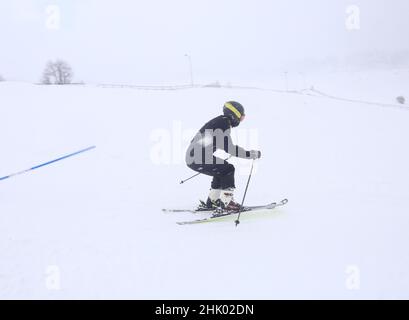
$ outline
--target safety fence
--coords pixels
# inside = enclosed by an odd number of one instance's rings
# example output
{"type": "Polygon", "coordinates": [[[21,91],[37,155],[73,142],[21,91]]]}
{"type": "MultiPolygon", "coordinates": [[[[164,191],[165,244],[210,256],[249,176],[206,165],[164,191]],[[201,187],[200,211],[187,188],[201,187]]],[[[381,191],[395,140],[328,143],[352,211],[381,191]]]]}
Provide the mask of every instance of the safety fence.
{"type": "Polygon", "coordinates": [[[123,84],[99,84],[98,87],[105,88],[125,88],[143,90],[154,90],[158,91],[175,90],[198,89],[213,88],[217,88],[237,90],[252,90],[265,91],[284,94],[292,94],[299,95],[322,98],[341,101],[349,103],[365,104],[379,107],[400,109],[409,111],[409,104],[388,103],[350,98],[337,96],[323,92],[312,87],[310,88],[299,90],[285,90],[281,89],[265,88],[254,86],[222,85],[218,83],[213,84],[201,85],[199,84],[193,85],[179,85],[157,86],[147,86],[123,84]]]}

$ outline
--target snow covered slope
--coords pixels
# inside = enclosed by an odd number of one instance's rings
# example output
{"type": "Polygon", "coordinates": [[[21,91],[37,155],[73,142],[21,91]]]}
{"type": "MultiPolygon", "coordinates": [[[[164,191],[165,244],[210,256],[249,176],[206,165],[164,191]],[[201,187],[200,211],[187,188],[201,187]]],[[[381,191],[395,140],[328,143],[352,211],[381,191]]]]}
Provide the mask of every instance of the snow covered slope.
{"type": "MultiPolygon", "coordinates": [[[[304,95],[252,90],[198,88],[178,91],[147,91],[131,89],[110,89],[91,86],[48,87],[6,82],[0,84],[0,140],[1,144],[0,177],[92,145],[98,146],[95,150],[18,177],[0,182],[0,298],[215,298],[245,299],[294,298],[409,298],[409,206],[408,202],[409,186],[409,110],[362,104],[304,95]],[[187,214],[167,215],[161,212],[162,208],[193,207],[207,195],[210,178],[199,177],[185,185],[179,185],[179,180],[193,174],[183,163],[185,147],[196,131],[204,122],[220,113],[222,104],[232,98],[246,106],[247,119],[238,130],[236,142],[248,148],[260,148],[263,154],[251,183],[247,199],[247,204],[262,204],[287,197],[290,201],[288,205],[272,214],[255,219],[245,219],[237,229],[231,221],[191,226],[179,226],[174,222],[194,218],[187,214]]],[[[353,94],[349,97],[385,102],[384,90],[378,85],[361,97],[356,95],[358,83],[337,81],[326,82],[325,92],[348,97],[348,84],[353,94]]],[[[239,167],[237,199],[241,199],[249,170],[249,162],[233,160],[239,167]]]]}

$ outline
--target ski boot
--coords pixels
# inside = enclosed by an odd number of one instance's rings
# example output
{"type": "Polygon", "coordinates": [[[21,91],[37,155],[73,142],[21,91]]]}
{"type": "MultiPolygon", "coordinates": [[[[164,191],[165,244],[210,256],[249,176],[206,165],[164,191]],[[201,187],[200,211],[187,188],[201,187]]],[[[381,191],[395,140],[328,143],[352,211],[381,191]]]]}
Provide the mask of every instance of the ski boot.
{"type": "Polygon", "coordinates": [[[206,201],[207,202],[200,200],[200,205],[199,203],[198,211],[206,211],[217,210],[218,208],[218,206],[217,202],[219,199],[219,198],[221,191],[220,189],[211,189],[208,197],[206,201]]]}
{"type": "Polygon", "coordinates": [[[230,189],[222,190],[222,191],[220,195],[220,200],[219,198],[216,202],[217,206],[224,210],[222,211],[233,212],[238,212],[242,210],[242,206],[238,203],[234,201],[234,188],[228,188],[230,189]]]}

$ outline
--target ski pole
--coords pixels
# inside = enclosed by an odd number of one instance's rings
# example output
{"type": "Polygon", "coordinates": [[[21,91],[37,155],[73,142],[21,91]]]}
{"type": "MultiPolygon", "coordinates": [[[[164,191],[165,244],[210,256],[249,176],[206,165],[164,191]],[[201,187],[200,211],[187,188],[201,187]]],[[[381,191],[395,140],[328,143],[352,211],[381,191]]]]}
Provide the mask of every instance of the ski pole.
{"type": "Polygon", "coordinates": [[[196,174],[191,177],[181,181],[180,184],[183,184],[188,181],[192,179],[201,174],[202,173],[198,173],[196,174]]]}
{"type": "Polygon", "coordinates": [[[33,167],[16,173],[10,174],[6,176],[2,177],[0,177],[0,181],[8,179],[12,177],[26,173],[40,168],[51,164],[74,156],[96,148],[96,146],[92,146],[85,149],[78,151],[74,153],[69,154],[59,158],[33,167]]]}
{"type": "Polygon", "coordinates": [[[253,160],[252,164],[251,169],[247,183],[243,198],[239,212],[239,214],[237,220],[235,221],[236,227],[240,224],[240,218],[243,208],[244,203],[248,189],[253,170],[255,160],[253,158],[253,160]]]}
{"type": "MultiPolygon", "coordinates": [[[[201,174],[200,172],[186,179],[181,181],[180,184],[183,184],[188,181],[202,174],[202,172],[201,174]]],[[[223,160],[226,161],[232,158],[234,156],[230,155],[227,159],[223,160]]]]}

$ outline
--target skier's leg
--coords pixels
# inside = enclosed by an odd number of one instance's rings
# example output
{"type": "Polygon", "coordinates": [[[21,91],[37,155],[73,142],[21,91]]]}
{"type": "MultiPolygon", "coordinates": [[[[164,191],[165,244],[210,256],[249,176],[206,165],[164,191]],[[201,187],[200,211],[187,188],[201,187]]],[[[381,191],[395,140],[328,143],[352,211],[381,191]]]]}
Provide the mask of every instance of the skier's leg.
{"type": "Polygon", "coordinates": [[[221,188],[222,190],[220,194],[220,199],[218,203],[219,206],[229,211],[238,211],[242,206],[234,201],[235,181],[235,167],[231,164],[226,162],[223,169],[220,173],[219,177],[220,177],[221,188]]]}
{"type": "Polygon", "coordinates": [[[232,164],[228,163],[227,163],[224,168],[221,172],[219,176],[220,178],[220,185],[221,189],[235,189],[235,168],[232,164]]]}
{"type": "Polygon", "coordinates": [[[210,207],[216,205],[217,207],[221,207],[230,211],[238,210],[241,206],[239,204],[235,203],[234,199],[235,181],[235,167],[231,164],[225,161],[215,158],[214,164],[206,166],[206,172],[210,175],[214,175],[212,184],[212,188],[210,192],[209,197],[207,201],[207,206],[210,207]]]}
{"type": "Polygon", "coordinates": [[[231,164],[225,161],[223,164],[214,165],[213,169],[214,177],[214,182],[216,178],[217,183],[217,187],[224,189],[235,188],[235,167],[231,164]]]}
{"type": "Polygon", "coordinates": [[[212,208],[218,205],[215,204],[220,197],[221,189],[221,180],[219,176],[213,176],[213,181],[212,179],[211,187],[208,198],[207,199],[206,204],[208,208],[212,208]]]}
{"type": "Polygon", "coordinates": [[[211,208],[215,206],[224,208],[230,211],[238,210],[240,207],[240,205],[234,202],[235,178],[235,167],[231,164],[226,161],[220,160],[217,162],[215,157],[213,164],[204,164],[195,170],[199,172],[206,175],[213,176],[212,187],[210,191],[209,196],[206,202],[206,207],[211,208]]]}
{"type": "Polygon", "coordinates": [[[214,189],[221,189],[221,178],[219,176],[215,175],[214,177],[213,175],[213,179],[211,184],[211,188],[214,189]]]}

